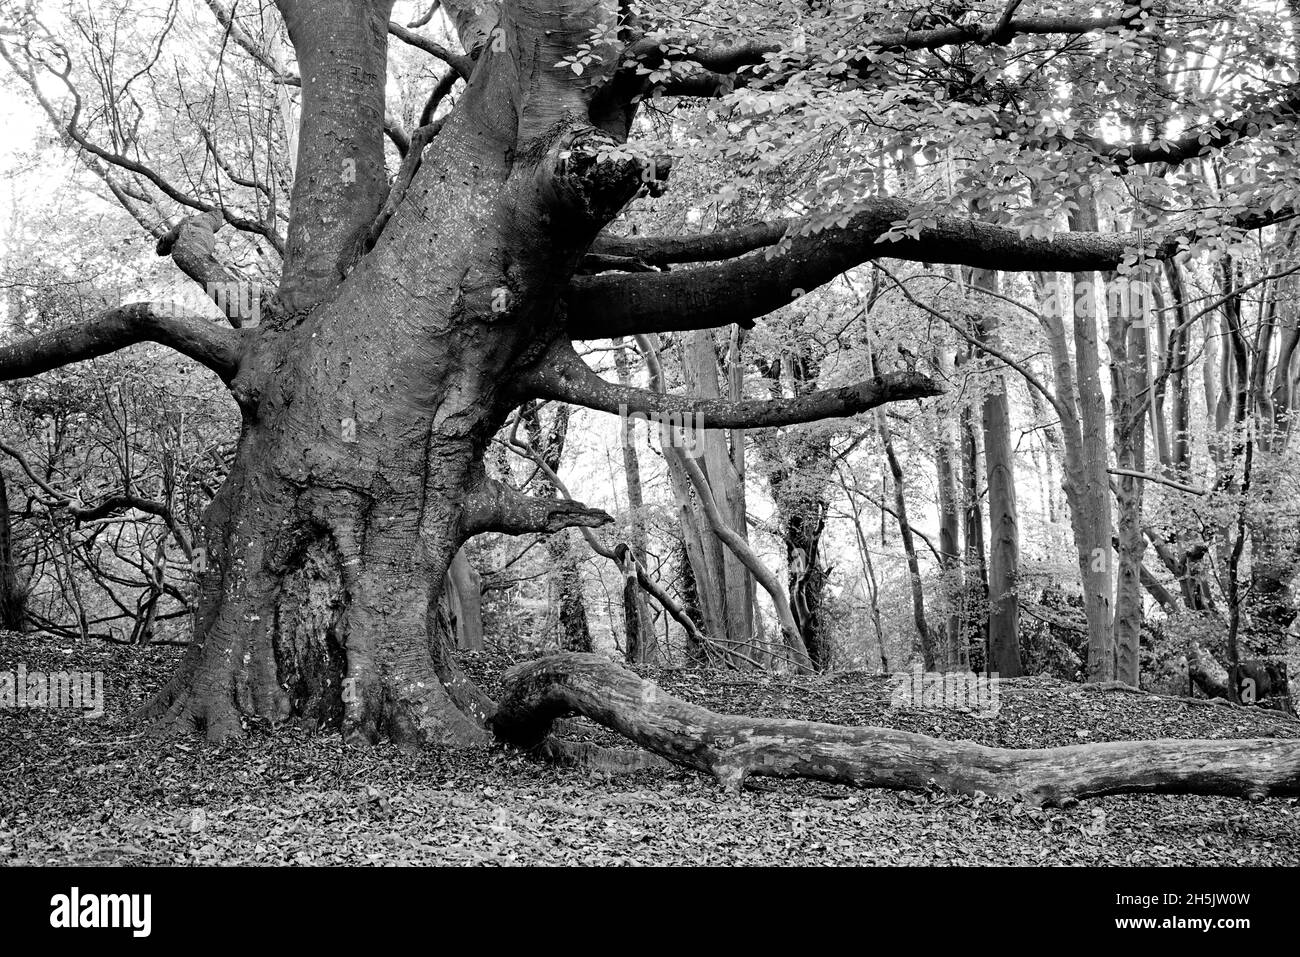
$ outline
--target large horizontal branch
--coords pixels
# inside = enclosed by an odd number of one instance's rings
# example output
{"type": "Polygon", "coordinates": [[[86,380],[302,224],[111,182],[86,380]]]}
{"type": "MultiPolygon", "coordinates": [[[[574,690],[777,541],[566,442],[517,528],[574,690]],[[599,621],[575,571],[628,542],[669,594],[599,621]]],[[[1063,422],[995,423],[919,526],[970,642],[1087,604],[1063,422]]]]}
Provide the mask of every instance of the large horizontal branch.
{"type": "Polygon", "coordinates": [[[500,482],[488,479],[474,494],[467,497],[462,506],[462,529],[467,537],[488,532],[498,532],[514,535],[533,533],[553,533],[569,527],[595,528],[612,523],[614,519],[608,513],[568,499],[549,498],[525,495],[500,482]]]}
{"type": "Polygon", "coordinates": [[[529,396],[561,401],[613,414],[653,416],[661,422],[686,428],[727,429],[778,427],[853,415],[886,403],[941,394],[943,390],[934,380],[916,373],[894,373],[846,386],[821,390],[793,398],[729,400],[672,395],[609,382],[592,371],[566,341],[552,351],[544,362],[520,379],[519,388],[529,396]]]}
{"type": "Polygon", "coordinates": [[[110,496],[89,507],[70,507],[69,511],[79,520],[88,522],[100,520],[130,510],[139,511],[170,520],[170,510],[162,503],[125,493],[110,496]]]}
{"type": "Polygon", "coordinates": [[[617,732],[638,745],[677,764],[714,776],[729,792],[738,793],[748,775],[816,779],[865,788],[923,791],[935,786],[954,792],[1022,799],[1050,806],[1115,793],[1213,794],[1257,798],[1300,794],[1300,740],[1273,739],[1106,742],[1045,749],[1003,749],[883,728],[843,726],[786,719],[766,719],[718,714],[670,695],[605,658],[594,654],[562,653],[512,667],[505,673],[503,695],[489,724],[499,739],[529,750],[542,745],[554,720],[578,714],[617,732]]]}
{"type": "Polygon", "coordinates": [[[1114,29],[1132,29],[1135,24],[1132,18],[1122,17],[1045,16],[1045,17],[1002,18],[995,24],[972,23],[948,25],[929,30],[909,31],[880,36],[873,41],[873,45],[884,50],[936,50],[944,47],[967,44],[988,46],[1007,45],[1019,36],[1038,35],[1080,35],[1114,29]]]}
{"type": "MultiPolygon", "coordinates": [[[[1011,271],[1091,271],[1116,269],[1129,250],[1150,244],[1151,238],[1130,234],[1060,233],[1049,239],[1022,237],[1017,230],[958,217],[940,217],[914,237],[881,242],[896,224],[911,219],[914,207],[899,199],[872,199],[842,227],[828,227],[811,233],[812,220],[795,220],[779,224],[791,236],[786,247],[770,256],[765,248],[722,263],[684,271],[577,277],[567,292],[569,334],[577,339],[703,328],[749,322],[787,304],[856,265],[878,258],[948,263],[1011,271]]],[[[732,242],[756,241],[772,234],[778,223],[765,231],[755,227],[746,240],[732,236],[732,242]]],[[[1179,246],[1171,239],[1148,254],[1172,255],[1179,246]]],[[[677,256],[688,241],[698,250],[710,240],[703,236],[692,241],[680,240],[677,256]]]]}
{"type": "MultiPolygon", "coordinates": [[[[1137,251],[1150,260],[1171,259],[1198,238],[1195,229],[1161,234],[1060,232],[1049,238],[1024,237],[1014,229],[960,217],[934,217],[914,235],[882,240],[896,225],[913,220],[915,208],[900,199],[872,198],[844,225],[817,229],[817,217],[779,221],[722,234],[722,245],[756,243],[780,230],[786,240],[735,258],[689,270],[575,277],[566,293],[568,333],[576,340],[717,327],[733,323],[744,325],[791,302],[855,266],[881,258],[960,265],[1006,271],[1083,272],[1114,270],[1137,251]]],[[[618,241],[623,252],[652,260],[658,255],[701,258],[723,250],[709,236],[618,241]]],[[[1285,208],[1275,212],[1239,214],[1229,225],[1240,230],[1259,229],[1295,218],[1295,211],[1285,208]]]]}
{"type": "MultiPolygon", "coordinates": [[[[647,35],[634,28],[632,38],[619,57],[623,66],[598,96],[593,112],[617,123],[617,109],[608,109],[613,101],[632,102],[646,96],[719,98],[750,83],[753,76],[788,70],[817,69],[823,61],[798,53],[785,44],[759,40],[737,43],[728,37],[716,46],[705,46],[692,39],[659,31],[647,35]],[[696,66],[700,71],[683,74],[672,68],[668,80],[656,79],[670,63],[696,66]]],[[[1032,34],[1080,35],[1113,28],[1128,30],[1141,29],[1146,12],[1141,6],[1126,7],[1119,17],[1077,17],[1059,16],[1014,18],[1021,0],[1011,0],[994,22],[927,23],[920,29],[896,30],[853,40],[854,51],[841,78],[871,81],[877,79],[880,54],[904,54],[910,51],[935,51],[949,47],[968,45],[990,46],[1010,44],[1017,36],[1032,34]]]]}
{"type": "Polygon", "coordinates": [[[1201,496],[1210,494],[1207,489],[1175,481],[1166,477],[1135,470],[1120,468],[1108,468],[1107,471],[1111,474],[1130,477],[1163,485],[1185,493],[1201,496]]]}
{"type": "Polygon", "coordinates": [[[174,315],[175,309],[170,304],[132,303],[109,310],[92,320],[38,335],[0,348],[0,381],[29,377],[66,365],[104,355],[143,341],[151,341],[166,345],[208,367],[229,383],[237,370],[240,350],[240,333],[199,317],[174,315]]]}

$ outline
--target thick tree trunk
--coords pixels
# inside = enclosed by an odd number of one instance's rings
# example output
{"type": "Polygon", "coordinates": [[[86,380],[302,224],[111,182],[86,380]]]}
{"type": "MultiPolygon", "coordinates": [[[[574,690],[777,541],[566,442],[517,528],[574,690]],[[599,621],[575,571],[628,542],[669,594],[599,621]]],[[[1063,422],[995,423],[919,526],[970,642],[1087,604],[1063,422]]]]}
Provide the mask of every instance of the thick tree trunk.
{"type": "Polygon", "coordinates": [[[474,436],[433,429],[429,442],[393,440],[388,428],[412,429],[394,406],[358,409],[338,405],[316,396],[324,421],[300,424],[275,415],[272,428],[246,424],[237,467],[205,518],[202,553],[207,558],[194,638],[179,673],[151,709],[169,725],[202,730],[215,740],[237,734],[252,723],[295,719],[318,725],[341,724],[349,739],[451,744],[481,740],[482,708],[457,695],[465,682],[444,655],[431,620],[451,558],[461,543],[459,488],[470,488],[474,436]],[[437,455],[442,467],[430,476],[423,457],[437,455]],[[326,437],[342,421],[350,439],[326,437]],[[368,445],[364,457],[349,455],[348,444],[368,445]]]}
{"type": "Polygon", "coordinates": [[[279,297],[290,311],[305,312],[328,297],[358,258],[365,233],[381,207],[387,187],[382,126],[387,58],[387,23],[395,0],[279,0],[278,4],[298,58],[303,92],[291,206],[292,212],[279,297]]]}
{"type": "Polygon", "coordinates": [[[935,785],[955,792],[1024,799],[1049,806],[1118,792],[1242,795],[1253,799],[1300,794],[1300,741],[1269,739],[1237,740],[1173,740],[1096,743],[1049,749],[1013,750],[942,740],[914,733],[871,727],[851,727],[781,719],[761,719],[717,714],[674,697],[602,657],[569,654],[524,663],[507,671],[503,696],[490,724],[498,738],[528,750],[545,744],[554,720],[578,713],[675,763],[714,776],[728,792],[738,793],[749,775],[823,780],[866,788],[924,790],[935,785]]]}
{"type": "MultiPolygon", "coordinates": [[[[567,501],[525,498],[486,478],[484,448],[522,397],[514,385],[566,332],[556,306],[561,289],[598,232],[643,184],[643,163],[631,159],[597,160],[613,139],[591,127],[582,85],[554,64],[588,38],[593,22],[561,3],[547,12],[516,9],[499,51],[489,43],[478,63],[506,56],[528,83],[471,82],[369,253],[348,273],[351,223],[374,219],[367,177],[384,174],[382,160],[363,170],[369,152],[357,153],[356,185],[363,209],[325,228],[326,246],[309,248],[305,232],[290,228],[290,246],[305,244],[284,272],[287,303],[269,302],[230,386],[243,412],[242,435],[228,480],[204,517],[200,538],[201,591],[193,641],[176,676],[146,710],[165,728],[203,731],[214,740],[236,735],[252,724],[292,721],[341,726],[348,741],[387,738],[406,744],[459,745],[486,741],[483,723],[489,702],[459,672],[433,627],[445,574],[462,542],[481,531],[550,532],[575,524],[602,525],[609,517],[567,501]],[[336,284],[319,302],[325,275],[336,284]]],[[[331,165],[362,126],[380,137],[385,70],[357,52],[356,73],[322,51],[368,48],[384,3],[365,4],[367,15],[311,18],[304,3],[290,2],[291,34],[299,50],[304,88],[321,96],[305,105],[300,143],[316,142],[331,165]]],[[[339,208],[334,183],[299,161],[294,213],[339,208]]]]}

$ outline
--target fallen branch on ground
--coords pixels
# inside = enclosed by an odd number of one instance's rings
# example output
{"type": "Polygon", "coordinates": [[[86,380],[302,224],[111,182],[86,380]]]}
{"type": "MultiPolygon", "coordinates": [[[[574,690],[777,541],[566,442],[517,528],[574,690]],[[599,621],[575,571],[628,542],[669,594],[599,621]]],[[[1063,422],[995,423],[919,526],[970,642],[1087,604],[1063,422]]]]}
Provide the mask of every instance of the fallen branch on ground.
{"type": "Polygon", "coordinates": [[[748,775],[810,778],[868,788],[923,790],[936,786],[955,792],[1024,799],[1039,804],[1060,805],[1091,797],[1128,792],[1234,795],[1252,798],[1300,795],[1300,739],[1111,741],[1047,749],[1001,749],[876,727],[855,727],[782,719],[766,719],[717,714],[674,697],[605,658],[594,654],[563,653],[515,666],[505,673],[503,696],[489,724],[499,739],[529,750],[544,745],[555,719],[578,714],[616,731],[642,747],[677,764],[713,775],[728,792],[738,793],[748,775]]]}

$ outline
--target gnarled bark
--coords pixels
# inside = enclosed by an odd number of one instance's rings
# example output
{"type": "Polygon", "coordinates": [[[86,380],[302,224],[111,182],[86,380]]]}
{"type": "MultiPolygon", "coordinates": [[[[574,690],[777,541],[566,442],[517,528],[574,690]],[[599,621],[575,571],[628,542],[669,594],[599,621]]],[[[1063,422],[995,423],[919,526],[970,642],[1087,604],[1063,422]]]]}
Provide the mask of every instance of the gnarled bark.
{"type": "MultiPolygon", "coordinates": [[[[481,464],[487,443],[522,399],[512,386],[563,331],[554,310],[557,278],[570,275],[598,232],[642,184],[639,162],[600,160],[611,139],[584,122],[582,91],[555,63],[591,26],[567,7],[543,13],[512,5],[502,52],[488,45],[480,62],[507,55],[529,81],[516,84],[475,77],[374,246],[344,278],[335,267],[363,218],[340,217],[284,280],[290,302],[258,326],[230,384],[245,417],[236,462],[202,525],[201,595],[193,641],[176,676],[147,710],[167,729],[203,731],[216,740],[238,734],[252,724],[296,720],[341,725],[348,740],[390,739],[412,745],[460,745],[483,741],[487,700],[459,673],[438,636],[437,609],[449,563],[463,542],[476,532],[604,523],[609,516],[571,503],[531,500],[494,486],[481,464]]],[[[320,109],[304,111],[304,150],[312,123],[363,122],[368,106],[335,102],[351,88],[332,83],[347,60],[328,56],[329,32],[299,20],[291,30],[301,42],[323,45],[300,58],[305,87],[323,70],[320,109]]],[[[308,224],[327,207],[327,190],[294,208],[308,224]]],[[[361,23],[341,14],[327,17],[332,30],[375,28],[368,13],[361,23]]],[[[359,180],[353,199],[375,213],[359,180]]]]}

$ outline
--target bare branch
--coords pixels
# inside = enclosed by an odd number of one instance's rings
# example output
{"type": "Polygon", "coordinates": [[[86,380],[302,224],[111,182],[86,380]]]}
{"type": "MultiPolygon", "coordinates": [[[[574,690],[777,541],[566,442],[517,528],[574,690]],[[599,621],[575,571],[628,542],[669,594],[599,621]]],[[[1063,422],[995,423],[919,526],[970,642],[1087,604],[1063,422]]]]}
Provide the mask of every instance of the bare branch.
{"type": "Polygon", "coordinates": [[[468,79],[473,70],[474,60],[468,56],[451,52],[440,44],[415,32],[411,29],[391,21],[387,26],[390,34],[415,47],[441,60],[449,65],[463,78],[468,79]]]}
{"type": "Polygon", "coordinates": [[[411,136],[401,165],[376,218],[369,228],[364,243],[364,249],[369,250],[374,246],[383,230],[404,198],[411,183],[422,162],[423,151],[438,133],[445,122],[446,116],[416,130],[411,136]]]}
{"type": "MultiPolygon", "coordinates": [[[[236,229],[263,236],[277,252],[283,253],[283,243],[273,222],[253,220],[239,215],[228,208],[204,201],[177,188],[150,166],[115,151],[103,148],[89,139],[80,128],[80,120],[84,107],[82,97],[71,79],[72,59],[60,43],[51,36],[47,38],[64,59],[63,67],[57,68],[41,60],[44,69],[61,82],[71,96],[73,105],[70,115],[66,119],[44,92],[34,71],[24,66],[7,44],[0,42],[0,55],[26,84],[65,142],[106,165],[139,177],[179,204],[206,213],[215,213],[236,229]]],[[[90,168],[103,178],[118,199],[134,217],[140,220],[138,212],[122,198],[128,195],[140,201],[146,201],[127,186],[112,184],[102,167],[88,161],[90,168]]],[[[153,228],[146,226],[152,234],[157,234],[153,228]]]]}
{"type": "Polygon", "coordinates": [[[461,80],[461,76],[452,69],[445,74],[431,92],[422,109],[418,123],[419,127],[427,126],[434,122],[434,117],[438,107],[445,98],[449,95],[455,84],[461,80]]]}
{"type": "Polygon", "coordinates": [[[0,348],[0,381],[29,377],[72,363],[97,357],[143,341],[153,341],[166,345],[212,369],[228,383],[238,369],[241,334],[199,317],[179,317],[171,304],[132,303],[110,310],[93,320],[42,334],[0,348]]]}
{"type": "Polygon", "coordinates": [[[407,27],[411,29],[417,29],[428,24],[441,6],[440,0],[433,0],[426,12],[407,24],[407,27]]]}
{"type": "Polygon", "coordinates": [[[124,492],[109,496],[92,506],[80,506],[76,500],[54,488],[36,472],[21,451],[0,441],[0,451],[14,459],[33,483],[50,498],[39,501],[51,510],[64,510],[78,522],[94,522],[128,510],[135,510],[160,517],[187,558],[192,558],[191,544],[187,534],[176,520],[173,512],[167,505],[124,492]]]}
{"type": "Polygon", "coordinates": [[[1032,370],[986,340],[973,335],[961,324],[946,314],[919,300],[906,288],[905,284],[885,268],[877,266],[907,300],[914,306],[945,323],[974,348],[994,356],[1015,371],[1050,404],[1057,413],[1065,419],[1069,415],[1063,404],[1049,387],[1038,378],[1032,370]]]}
{"type": "Polygon", "coordinates": [[[916,373],[893,373],[851,385],[817,391],[791,399],[745,400],[706,399],[665,394],[605,381],[589,368],[568,342],[563,342],[550,352],[546,360],[518,383],[526,395],[562,401],[614,414],[654,415],[681,424],[713,429],[778,427],[856,414],[888,402],[938,395],[944,390],[934,381],[916,373]]]}
{"type": "Polygon", "coordinates": [[[383,125],[385,134],[396,149],[400,157],[405,158],[410,151],[411,138],[397,119],[390,114],[385,114],[383,125]]]}
{"type": "Polygon", "coordinates": [[[1209,494],[1206,489],[1178,482],[1165,477],[1130,469],[1116,468],[1110,468],[1106,470],[1111,474],[1131,477],[1164,485],[1179,491],[1200,496],[1209,494]]]}
{"type": "Polygon", "coordinates": [[[232,10],[228,9],[218,0],[204,0],[218,22],[226,30],[226,35],[263,67],[273,74],[277,82],[281,82],[290,85],[300,85],[300,79],[282,73],[280,68],[266,51],[244,30],[235,21],[232,10]]]}
{"type": "Polygon", "coordinates": [[[209,153],[220,170],[235,184],[242,187],[255,190],[274,202],[274,195],[270,187],[256,178],[255,175],[243,175],[239,173],[219,150],[213,133],[204,125],[196,122],[209,153]]]}

